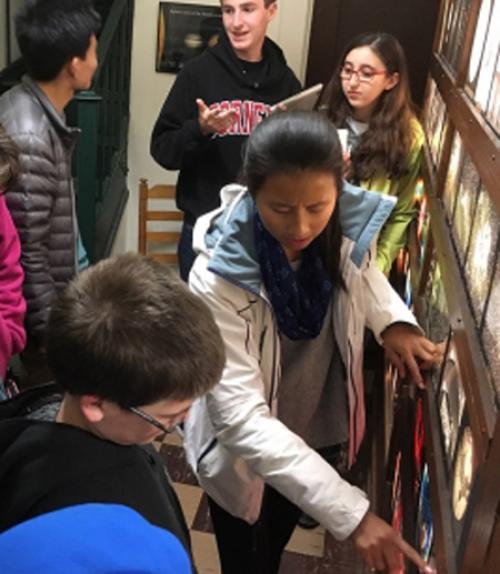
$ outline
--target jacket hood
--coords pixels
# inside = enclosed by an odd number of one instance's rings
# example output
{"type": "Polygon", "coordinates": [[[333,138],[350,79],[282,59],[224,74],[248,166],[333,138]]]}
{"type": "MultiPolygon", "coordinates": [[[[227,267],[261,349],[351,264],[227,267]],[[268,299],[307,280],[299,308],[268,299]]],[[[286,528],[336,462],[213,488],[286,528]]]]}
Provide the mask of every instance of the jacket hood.
{"type": "Polygon", "coordinates": [[[273,87],[279,84],[285,77],[288,73],[288,69],[284,55],[280,47],[270,39],[266,37],[263,46],[263,60],[264,62],[261,77],[257,84],[249,82],[243,71],[241,62],[237,57],[232,47],[229,39],[224,29],[219,36],[219,42],[213,48],[209,48],[208,52],[219,61],[228,70],[230,74],[237,78],[242,84],[254,89],[261,89],[265,90],[273,87]]]}
{"type": "MultiPolygon", "coordinates": [[[[208,270],[222,277],[257,294],[261,293],[261,278],[254,241],[253,220],[256,205],[244,186],[232,184],[221,189],[221,208],[205,215],[199,219],[194,232],[194,247],[196,251],[210,251],[208,270]]],[[[353,243],[350,259],[359,268],[369,249],[391,212],[396,202],[396,198],[365,190],[344,181],[343,188],[338,200],[338,206],[343,236],[353,243]]]]}

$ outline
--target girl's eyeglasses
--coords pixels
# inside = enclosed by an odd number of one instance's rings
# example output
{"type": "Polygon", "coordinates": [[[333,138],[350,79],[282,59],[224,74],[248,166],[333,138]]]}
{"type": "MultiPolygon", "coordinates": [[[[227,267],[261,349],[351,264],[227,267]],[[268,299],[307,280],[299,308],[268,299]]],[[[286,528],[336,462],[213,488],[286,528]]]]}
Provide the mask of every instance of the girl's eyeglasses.
{"type": "Polygon", "coordinates": [[[178,422],[167,427],[159,421],[152,416],[147,413],[136,407],[127,407],[127,410],[138,416],[152,425],[163,432],[169,434],[175,431],[178,426],[178,422]]]}
{"type": "Polygon", "coordinates": [[[358,81],[367,83],[372,81],[375,76],[385,74],[387,73],[387,70],[376,70],[368,66],[361,66],[357,71],[353,66],[346,64],[341,68],[340,73],[340,78],[343,80],[350,81],[353,75],[357,77],[358,81]]]}

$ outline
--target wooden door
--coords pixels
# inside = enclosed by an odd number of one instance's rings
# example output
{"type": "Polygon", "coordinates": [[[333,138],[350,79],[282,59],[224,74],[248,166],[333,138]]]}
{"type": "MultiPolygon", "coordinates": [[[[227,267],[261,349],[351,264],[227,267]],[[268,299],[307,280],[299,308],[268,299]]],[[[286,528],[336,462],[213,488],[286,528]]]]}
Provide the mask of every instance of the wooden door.
{"type": "Polygon", "coordinates": [[[318,82],[328,82],[344,47],[355,35],[366,32],[384,31],[392,34],[398,38],[408,57],[411,89],[414,100],[420,107],[423,100],[426,78],[428,71],[439,5],[439,0],[315,0],[314,4],[306,79],[306,85],[312,85],[318,82]]]}

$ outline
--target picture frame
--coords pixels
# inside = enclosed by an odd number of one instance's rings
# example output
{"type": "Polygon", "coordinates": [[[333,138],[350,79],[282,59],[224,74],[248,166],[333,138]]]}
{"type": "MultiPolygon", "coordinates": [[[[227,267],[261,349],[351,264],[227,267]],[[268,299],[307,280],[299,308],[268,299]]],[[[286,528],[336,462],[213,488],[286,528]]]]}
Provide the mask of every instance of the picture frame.
{"type": "Polygon", "coordinates": [[[219,6],[210,6],[199,4],[186,4],[175,2],[159,2],[158,30],[156,56],[156,71],[166,73],[177,73],[182,69],[186,62],[202,53],[208,47],[215,45],[218,41],[219,35],[222,29],[222,23],[221,10],[219,6]]]}

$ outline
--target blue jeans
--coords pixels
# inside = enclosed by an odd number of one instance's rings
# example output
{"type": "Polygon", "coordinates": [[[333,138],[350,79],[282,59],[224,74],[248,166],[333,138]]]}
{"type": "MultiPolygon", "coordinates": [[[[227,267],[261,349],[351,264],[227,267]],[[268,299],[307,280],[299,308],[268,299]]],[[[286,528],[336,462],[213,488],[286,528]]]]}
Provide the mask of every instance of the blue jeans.
{"type": "Polygon", "coordinates": [[[193,225],[185,221],[183,224],[177,250],[178,258],[178,262],[180,275],[183,281],[188,282],[189,273],[196,257],[196,255],[192,247],[193,229],[193,225]]]}

